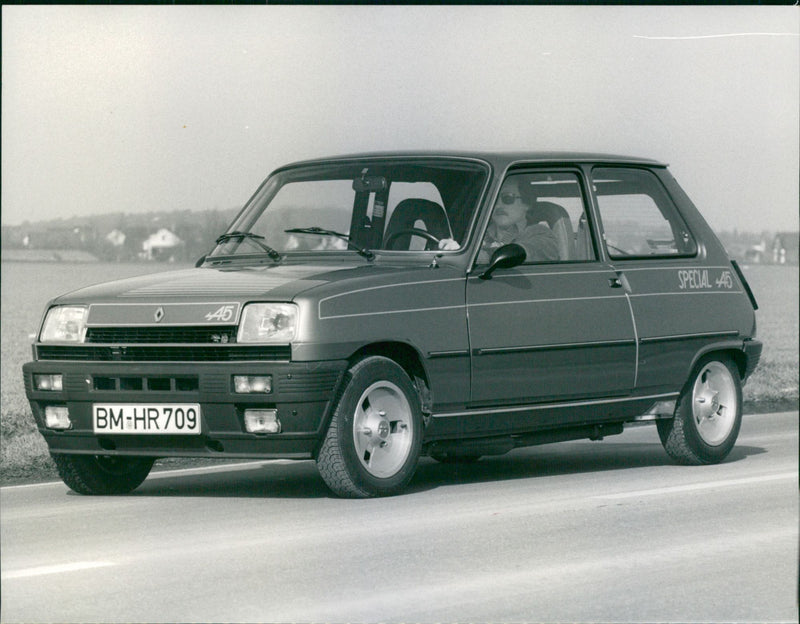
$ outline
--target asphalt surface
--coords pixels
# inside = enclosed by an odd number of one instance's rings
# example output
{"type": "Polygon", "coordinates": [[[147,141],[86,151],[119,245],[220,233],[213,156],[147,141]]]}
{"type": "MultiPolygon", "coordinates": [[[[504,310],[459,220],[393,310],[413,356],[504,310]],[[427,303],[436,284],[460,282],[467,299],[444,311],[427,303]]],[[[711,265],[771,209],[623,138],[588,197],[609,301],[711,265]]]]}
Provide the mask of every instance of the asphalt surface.
{"type": "Polygon", "coordinates": [[[798,621],[798,412],[746,416],[737,446],[725,464],[702,467],[673,466],[661,447],[654,427],[637,427],[602,442],[585,441],[522,449],[468,466],[451,466],[424,459],[408,491],[402,496],[375,500],[342,500],[331,497],[311,462],[263,462],[154,474],[131,496],[105,498],[74,495],[60,482],[0,489],[2,622],[140,622],[237,621],[279,622],[718,621],[798,621]]]}

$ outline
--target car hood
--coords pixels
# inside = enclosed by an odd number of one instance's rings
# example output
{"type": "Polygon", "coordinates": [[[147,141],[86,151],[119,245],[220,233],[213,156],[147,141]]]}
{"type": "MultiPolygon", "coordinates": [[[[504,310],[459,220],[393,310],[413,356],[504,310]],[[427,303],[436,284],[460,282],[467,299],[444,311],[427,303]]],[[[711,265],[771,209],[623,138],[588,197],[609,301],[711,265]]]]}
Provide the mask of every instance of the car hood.
{"type": "Polygon", "coordinates": [[[273,300],[290,300],[301,292],[336,280],[343,274],[349,274],[370,268],[363,265],[353,264],[319,265],[300,264],[262,267],[249,267],[220,269],[212,268],[197,268],[152,274],[103,283],[79,289],[57,298],[56,303],[117,303],[195,301],[218,301],[222,300],[243,301],[261,297],[273,300]]]}

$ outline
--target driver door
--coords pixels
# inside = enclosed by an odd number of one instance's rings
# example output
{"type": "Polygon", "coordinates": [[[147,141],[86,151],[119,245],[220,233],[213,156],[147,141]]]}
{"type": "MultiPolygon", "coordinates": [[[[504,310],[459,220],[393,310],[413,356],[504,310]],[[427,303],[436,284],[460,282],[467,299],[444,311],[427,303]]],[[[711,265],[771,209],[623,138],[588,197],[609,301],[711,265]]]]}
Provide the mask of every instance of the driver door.
{"type": "Polygon", "coordinates": [[[538,171],[521,175],[519,188],[534,215],[543,214],[542,207],[556,205],[561,219],[568,214],[569,222],[556,226],[569,232],[567,251],[562,250],[557,261],[529,262],[513,268],[496,270],[490,279],[481,279],[485,266],[477,266],[467,279],[467,305],[471,354],[471,405],[475,407],[494,405],[516,405],[625,395],[631,393],[635,382],[636,344],[633,318],[625,282],[608,263],[598,260],[587,213],[581,174],[573,171],[538,171]]]}

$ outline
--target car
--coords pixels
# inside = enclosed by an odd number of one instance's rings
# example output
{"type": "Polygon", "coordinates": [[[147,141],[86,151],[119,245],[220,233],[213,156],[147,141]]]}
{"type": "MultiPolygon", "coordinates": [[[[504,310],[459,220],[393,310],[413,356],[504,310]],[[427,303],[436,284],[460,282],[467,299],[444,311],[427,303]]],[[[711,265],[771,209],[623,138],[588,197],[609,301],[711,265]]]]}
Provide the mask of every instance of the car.
{"type": "Polygon", "coordinates": [[[336,156],[289,164],[271,173],[195,267],[90,286],[49,301],[23,373],[33,416],[64,482],[79,494],[129,493],[145,480],[156,458],[182,457],[314,460],[322,478],[335,495],[358,498],[398,494],[408,486],[422,455],[444,462],[469,462],[524,446],[621,434],[628,424],[654,422],[666,453],[680,464],[709,464],[723,461],[734,446],[742,419],[742,386],[757,366],[763,345],[756,338],[756,302],[742,272],[663,163],[645,158],[584,153],[391,152],[336,156]]]}

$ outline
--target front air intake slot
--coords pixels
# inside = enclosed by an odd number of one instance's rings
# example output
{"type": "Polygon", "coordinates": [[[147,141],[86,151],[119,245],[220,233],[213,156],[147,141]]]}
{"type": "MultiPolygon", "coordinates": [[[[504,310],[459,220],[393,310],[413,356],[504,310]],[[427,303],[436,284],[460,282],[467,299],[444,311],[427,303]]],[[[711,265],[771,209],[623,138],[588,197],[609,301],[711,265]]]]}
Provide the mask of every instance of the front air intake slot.
{"type": "Polygon", "coordinates": [[[164,327],[90,327],[86,332],[86,343],[100,343],[123,344],[149,343],[220,344],[236,343],[237,327],[172,327],[166,326],[164,327]]]}
{"type": "Polygon", "coordinates": [[[92,386],[95,391],[130,391],[153,392],[193,392],[199,390],[199,376],[161,377],[132,377],[94,376],[92,386]]]}

